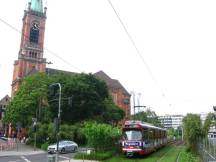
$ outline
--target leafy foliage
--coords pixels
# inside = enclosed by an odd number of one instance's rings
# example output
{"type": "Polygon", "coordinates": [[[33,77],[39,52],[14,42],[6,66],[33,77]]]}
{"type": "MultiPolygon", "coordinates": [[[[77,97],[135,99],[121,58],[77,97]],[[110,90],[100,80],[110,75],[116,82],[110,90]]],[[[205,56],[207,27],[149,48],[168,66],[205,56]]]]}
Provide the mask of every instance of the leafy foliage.
{"type": "Polygon", "coordinates": [[[199,115],[193,114],[187,114],[186,118],[185,116],[183,120],[184,133],[184,137],[186,140],[188,147],[192,149],[194,152],[196,149],[196,145],[201,137],[203,136],[202,123],[199,115]]]}
{"type": "Polygon", "coordinates": [[[182,138],[182,128],[180,127],[176,128],[178,129],[170,128],[167,130],[167,134],[169,139],[178,139],[182,138]]]}
{"type": "MultiPolygon", "coordinates": [[[[108,113],[119,114],[114,120],[120,121],[123,117],[121,110],[113,104],[113,102],[110,98],[107,86],[104,82],[98,79],[91,74],[87,75],[88,74],[75,74],[71,75],[65,74],[60,74],[55,76],[54,77],[54,81],[62,84],[62,103],[61,105],[62,109],[61,116],[64,122],[69,123],[73,123],[91,119],[102,122],[107,122],[112,119],[104,114],[108,113]],[[71,99],[72,104],[70,106],[68,103],[69,96],[72,100],[71,99]],[[108,102],[111,103],[112,104],[108,104],[108,102]]],[[[58,93],[53,98],[49,97],[49,100],[54,102],[49,102],[52,109],[53,117],[56,116],[58,109],[58,100],[52,101],[58,98],[58,93]]]]}
{"type": "Polygon", "coordinates": [[[80,128],[83,125],[75,126],[71,126],[71,124],[80,123],[84,121],[91,120],[99,122],[112,123],[116,123],[125,117],[123,110],[116,106],[113,102],[111,98],[106,84],[91,74],[83,74],[60,73],[52,76],[48,76],[42,73],[38,73],[27,77],[22,81],[22,85],[10,104],[7,109],[4,121],[5,124],[10,123],[15,127],[17,122],[21,122],[23,127],[27,128],[30,137],[29,142],[31,143],[33,139],[32,123],[33,124],[32,118],[37,118],[37,143],[45,143],[47,139],[49,143],[55,142],[55,136],[53,120],[57,116],[59,107],[59,87],[53,86],[52,87],[55,93],[54,96],[49,96],[48,93],[49,86],[55,83],[60,83],[62,88],[61,95],[61,117],[60,138],[65,139],[74,139],[82,143],[86,142],[85,136],[80,128]]]}
{"type": "Polygon", "coordinates": [[[92,122],[86,122],[84,126],[84,130],[87,140],[89,146],[95,148],[97,152],[97,150],[103,151],[104,150],[108,150],[112,148],[115,144],[115,142],[117,142],[121,135],[121,131],[117,128],[114,128],[107,124],[99,124],[92,122]]]}
{"type": "Polygon", "coordinates": [[[161,124],[159,119],[155,112],[150,109],[145,110],[147,111],[143,111],[136,114],[132,116],[132,119],[140,120],[145,122],[153,124],[153,125],[161,127],[161,124]]]}
{"type": "MultiPolygon", "coordinates": [[[[15,127],[16,122],[21,122],[24,127],[29,127],[32,123],[32,118],[35,118],[37,113],[38,113],[38,108],[41,106],[39,101],[46,97],[48,81],[47,76],[41,73],[38,73],[38,74],[28,77],[23,81],[22,85],[17,93],[14,98],[12,102],[11,102],[6,110],[6,115],[4,118],[4,122],[7,123],[12,123],[15,127]]],[[[44,110],[49,108],[47,106],[43,106],[44,110]]],[[[46,120],[49,118],[44,118],[42,119],[46,120]]]]}
{"type": "Polygon", "coordinates": [[[114,153],[113,151],[99,152],[95,152],[95,151],[89,154],[83,153],[78,153],[75,155],[75,159],[80,159],[95,160],[99,160],[99,161],[108,159],[112,157],[114,153]]]}
{"type": "Polygon", "coordinates": [[[16,122],[19,121],[26,127],[30,126],[32,123],[32,118],[36,118],[42,122],[48,123],[53,121],[51,120],[58,115],[58,97],[59,93],[57,87],[55,95],[51,97],[47,95],[49,85],[53,83],[60,83],[62,88],[61,107],[61,123],[73,123],[91,119],[92,120],[98,120],[101,122],[106,122],[108,123],[114,121],[116,122],[122,119],[124,115],[123,111],[115,105],[109,95],[108,89],[105,83],[97,78],[91,74],[68,74],[64,73],[55,75],[51,77],[47,77],[45,74],[39,73],[38,74],[27,77],[23,82],[18,92],[8,107],[4,121],[6,123],[11,123],[15,126],[16,122]],[[72,103],[70,106],[68,103],[70,98],[72,103]],[[110,112],[113,116],[109,116],[110,112]]]}
{"type": "Polygon", "coordinates": [[[214,115],[215,117],[214,113],[208,113],[207,117],[206,118],[203,126],[203,130],[204,136],[207,136],[209,130],[212,125],[214,125],[214,115]]]}

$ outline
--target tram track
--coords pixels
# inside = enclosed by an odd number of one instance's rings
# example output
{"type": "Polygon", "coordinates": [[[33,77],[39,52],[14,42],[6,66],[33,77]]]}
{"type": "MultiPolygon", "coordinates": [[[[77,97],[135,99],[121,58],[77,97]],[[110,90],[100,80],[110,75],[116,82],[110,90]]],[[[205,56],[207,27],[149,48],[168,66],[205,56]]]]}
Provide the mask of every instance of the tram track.
{"type": "MultiPolygon", "coordinates": [[[[156,162],[162,162],[162,160],[171,152],[169,151],[173,151],[173,149],[178,149],[176,148],[180,145],[182,145],[182,141],[171,141],[167,144],[167,148],[169,145],[170,147],[160,158],[155,161],[156,162]]],[[[180,156],[180,152],[179,152],[175,162],[178,162],[180,156]]]]}

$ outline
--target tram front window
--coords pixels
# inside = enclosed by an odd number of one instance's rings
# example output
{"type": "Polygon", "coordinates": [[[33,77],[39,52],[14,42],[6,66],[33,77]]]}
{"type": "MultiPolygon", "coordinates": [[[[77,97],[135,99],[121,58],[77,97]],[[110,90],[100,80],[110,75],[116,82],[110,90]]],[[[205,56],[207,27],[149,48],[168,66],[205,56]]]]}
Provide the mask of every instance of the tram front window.
{"type": "Polygon", "coordinates": [[[141,131],[137,130],[127,130],[125,131],[124,132],[124,138],[127,140],[141,140],[142,139],[142,135],[141,131]]]}

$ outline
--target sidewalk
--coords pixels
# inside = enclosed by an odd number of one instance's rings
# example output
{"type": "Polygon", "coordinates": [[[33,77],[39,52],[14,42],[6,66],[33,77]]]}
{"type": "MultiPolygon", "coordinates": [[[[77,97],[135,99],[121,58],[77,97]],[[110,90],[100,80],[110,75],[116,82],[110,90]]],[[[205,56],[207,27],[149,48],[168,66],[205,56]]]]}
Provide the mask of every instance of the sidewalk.
{"type": "MultiPolygon", "coordinates": [[[[42,153],[47,154],[47,152],[39,149],[36,149],[34,152],[34,148],[25,144],[21,143],[19,143],[18,146],[18,148],[16,147],[10,150],[8,150],[0,151],[0,157],[7,156],[18,156],[31,155],[42,154],[44,154],[42,153]]],[[[99,161],[87,160],[81,160],[69,159],[71,160],[67,159],[69,160],[62,160],[59,162],[97,162],[99,161]]],[[[0,140],[0,143],[2,143],[5,141],[0,140]]]]}
{"type": "MultiPolygon", "coordinates": [[[[14,149],[0,151],[0,157],[3,156],[15,156],[30,155],[39,154],[46,153],[45,151],[37,149],[34,152],[34,148],[32,148],[32,147],[22,143],[18,143],[20,144],[16,145],[16,147],[12,148],[14,149]]],[[[0,142],[2,142],[1,140],[0,142]]]]}
{"type": "Polygon", "coordinates": [[[87,160],[79,160],[72,159],[68,160],[60,161],[61,162],[97,162],[99,161],[87,160]]]}

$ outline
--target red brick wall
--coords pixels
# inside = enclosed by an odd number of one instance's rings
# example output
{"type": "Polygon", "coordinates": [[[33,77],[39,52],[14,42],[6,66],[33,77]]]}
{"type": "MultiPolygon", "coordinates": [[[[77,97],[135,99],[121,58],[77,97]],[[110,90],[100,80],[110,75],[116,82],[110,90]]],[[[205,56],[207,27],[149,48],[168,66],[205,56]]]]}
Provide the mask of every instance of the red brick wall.
{"type": "Polygon", "coordinates": [[[117,89],[119,90],[112,90],[111,92],[113,97],[113,101],[114,101],[116,105],[123,109],[125,112],[125,119],[129,119],[130,115],[130,96],[129,96],[125,94],[124,94],[122,89],[117,89]],[[125,104],[124,101],[124,99],[127,99],[129,102],[129,104],[125,104]]]}

